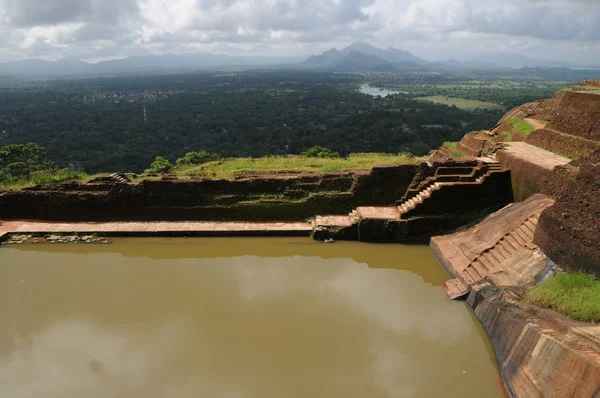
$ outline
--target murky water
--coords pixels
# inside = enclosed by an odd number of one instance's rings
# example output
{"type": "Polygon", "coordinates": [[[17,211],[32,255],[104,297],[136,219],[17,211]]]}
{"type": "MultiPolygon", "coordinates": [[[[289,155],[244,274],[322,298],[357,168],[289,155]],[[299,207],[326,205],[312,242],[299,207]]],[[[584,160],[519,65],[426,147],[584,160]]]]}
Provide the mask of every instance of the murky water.
{"type": "Polygon", "coordinates": [[[0,248],[0,398],[54,398],[255,397],[259,398],[308,397],[342,398],[395,397],[503,397],[489,341],[465,304],[446,300],[441,284],[448,277],[426,246],[374,245],[354,243],[318,244],[306,239],[257,239],[118,240],[111,245],[24,245],[0,248]]]}

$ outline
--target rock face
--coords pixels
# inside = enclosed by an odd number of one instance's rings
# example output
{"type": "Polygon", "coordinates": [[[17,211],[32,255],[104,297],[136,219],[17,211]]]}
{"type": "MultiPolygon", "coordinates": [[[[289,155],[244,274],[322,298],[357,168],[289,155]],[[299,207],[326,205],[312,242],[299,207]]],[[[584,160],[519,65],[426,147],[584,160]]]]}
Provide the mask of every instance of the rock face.
{"type": "Polygon", "coordinates": [[[454,234],[432,238],[430,246],[454,278],[449,286],[450,293],[455,292],[468,294],[468,300],[492,341],[507,390],[514,397],[600,397],[600,327],[571,321],[557,313],[528,305],[521,300],[523,292],[553,274],[555,266],[532,241],[535,231],[542,229],[532,221],[555,203],[551,198],[538,194],[520,203],[512,204],[492,215],[476,226],[454,234]],[[470,271],[482,258],[489,258],[484,263],[492,266],[479,268],[476,279],[470,271]]]}
{"type": "Polygon", "coordinates": [[[567,184],[555,205],[543,212],[540,218],[540,228],[536,231],[535,242],[546,254],[562,267],[574,270],[584,270],[600,276],[600,162],[583,164],[577,176],[567,184]]]}
{"type": "Polygon", "coordinates": [[[506,292],[483,298],[476,307],[475,312],[492,340],[507,390],[514,397],[535,398],[550,397],[587,397],[594,398],[600,396],[600,346],[598,342],[600,331],[598,327],[581,326],[567,320],[556,314],[539,310],[519,302],[517,295],[506,292]]]}

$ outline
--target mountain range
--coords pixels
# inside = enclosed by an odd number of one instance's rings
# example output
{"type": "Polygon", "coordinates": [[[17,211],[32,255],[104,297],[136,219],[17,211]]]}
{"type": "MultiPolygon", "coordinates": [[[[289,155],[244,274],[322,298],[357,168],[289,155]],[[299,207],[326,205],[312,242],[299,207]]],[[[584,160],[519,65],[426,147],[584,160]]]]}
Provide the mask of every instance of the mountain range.
{"type": "Polygon", "coordinates": [[[391,47],[381,49],[364,42],[356,42],[341,50],[333,48],[321,54],[307,57],[247,56],[234,56],[205,53],[194,53],[136,56],[116,60],[91,63],[69,58],[56,61],[48,61],[32,59],[0,63],[0,75],[19,76],[63,76],[86,75],[107,75],[207,69],[238,68],[254,68],[317,69],[346,72],[393,72],[415,70],[494,70],[530,68],[565,68],[586,67],[561,61],[533,60],[516,53],[485,53],[473,54],[462,61],[451,59],[441,62],[432,62],[418,57],[409,52],[391,47]]]}

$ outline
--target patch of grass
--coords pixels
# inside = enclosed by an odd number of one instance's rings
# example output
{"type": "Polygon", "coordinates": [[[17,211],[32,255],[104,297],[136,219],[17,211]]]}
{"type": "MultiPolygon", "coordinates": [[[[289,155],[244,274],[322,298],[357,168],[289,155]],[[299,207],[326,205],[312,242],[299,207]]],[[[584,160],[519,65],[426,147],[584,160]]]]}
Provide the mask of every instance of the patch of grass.
{"type": "Polygon", "coordinates": [[[0,183],[0,190],[17,190],[41,184],[59,183],[69,181],[77,181],[85,179],[87,176],[86,172],[76,170],[66,169],[60,169],[62,170],[57,170],[33,173],[29,179],[22,179],[8,182],[0,183]]]}
{"type": "Polygon", "coordinates": [[[515,129],[527,137],[528,136],[534,131],[534,127],[525,121],[525,120],[518,118],[513,117],[508,119],[508,122],[513,125],[515,129]]]}
{"type": "Polygon", "coordinates": [[[456,158],[462,158],[466,156],[464,153],[457,151],[452,151],[450,154],[451,157],[456,158]]]}
{"type": "Polygon", "coordinates": [[[508,141],[512,141],[513,136],[513,132],[511,131],[505,130],[500,133],[500,134],[505,137],[505,140],[508,141]]]}
{"type": "Polygon", "coordinates": [[[376,166],[416,163],[421,159],[410,154],[388,154],[363,153],[359,154],[351,154],[346,158],[314,158],[299,156],[275,156],[259,158],[232,158],[195,167],[175,170],[178,175],[198,174],[211,178],[233,178],[236,172],[246,171],[251,172],[265,172],[285,170],[316,172],[348,171],[357,170],[368,170],[376,166]]]}
{"type": "Polygon", "coordinates": [[[488,102],[479,101],[460,98],[447,97],[439,95],[435,96],[420,97],[415,100],[422,101],[426,101],[449,106],[455,106],[460,109],[467,110],[473,110],[481,108],[490,109],[504,109],[504,106],[488,102]]]}
{"type": "Polygon", "coordinates": [[[444,142],[443,146],[447,148],[452,150],[457,148],[458,142],[444,142]]]}
{"type": "Polygon", "coordinates": [[[526,300],[530,303],[545,308],[560,312],[575,320],[598,323],[600,320],[600,282],[595,276],[582,273],[568,273],[566,274],[560,274],[527,293],[526,300]]]}

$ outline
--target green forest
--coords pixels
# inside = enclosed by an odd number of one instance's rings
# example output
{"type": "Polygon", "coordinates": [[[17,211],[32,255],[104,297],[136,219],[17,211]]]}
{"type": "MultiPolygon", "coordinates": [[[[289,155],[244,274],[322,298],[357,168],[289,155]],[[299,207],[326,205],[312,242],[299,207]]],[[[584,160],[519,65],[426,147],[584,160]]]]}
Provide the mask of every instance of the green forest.
{"type": "Polygon", "coordinates": [[[426,154],[446,141],[457,141],[467,132],[491,127],[510,108],[532,100],[549,97],[557,89],[574,84],[573,80],[556,77],[487,77],[436,73],[412,74],[350,74],[298,71],[249,71],[245,72],[198,72],[186,74],[55,80],[0,87],[0,146],[33,142],[45,148],[49,159],[59,167],[81,168],[90,173],[105,171],[139,172],[147,169],[158,155],[172,162],[189,152],[203,150],[225,157],[259,157],[269,155],[299,154],[316,145],[331,149],[342,156],[362,152],[426,154]],[[425,95],[442,95],[501,104],[497,109],[462,110],[452,106],[415,100],[425,95]],[[365,83],[398,90],[403,92],[385,97],[375,97],[361,93],[358,88],[365,83]]]}

